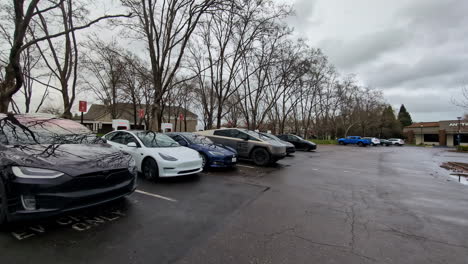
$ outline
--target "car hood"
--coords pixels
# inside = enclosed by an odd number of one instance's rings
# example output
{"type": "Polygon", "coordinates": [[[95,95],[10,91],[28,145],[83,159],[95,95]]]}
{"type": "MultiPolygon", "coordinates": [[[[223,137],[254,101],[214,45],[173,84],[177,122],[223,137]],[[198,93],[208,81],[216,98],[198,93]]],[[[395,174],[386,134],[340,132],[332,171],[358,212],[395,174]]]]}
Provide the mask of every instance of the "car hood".
{"type": "Polygon", "coordinates": [[[267,139],[269,140],[263,140],[263,141],[268,143],[273,146],[282,146],[282,147],[286,146],[285,144],[280,141],[275,140],[271,139],[267,139]]]}
{"type": "Polygon", "coordinates": [[[199,153],[196,151],[187,147],[180,146],[180,147],[157,148],[155,148],[151,149],[154,155],[157,155],[157,153],[160,153],[171,156],[178,159],[179,160],[191,160],[200,159],[199,153]]]}
{"type": "Polygon", "coordinates": [[[129,163],[131,160],[131,156],[113,148],[109,144],[74,144],[52,145],[32,145],[10,146],[4,146],[0,145],[0,167],[9,166],[25,166],[50,169],[60,171],[71,176],[92,173],[97,171],[128,168],[129,163]]]}
{"type": "Polygon", "coordinates": [[[193,144],[190,146],[199,151],[213,151],[220,152],[226,155],[229,155],[236,154],[235,150],[230,148],[223,145],[213,144],[193,144]]]}
{"type": "Polygon", "coordinates": [[[294,147],[294,145],[292,143],[285,141],[282,140],[280,141],[279,142],[288,147],[294,147]]]}

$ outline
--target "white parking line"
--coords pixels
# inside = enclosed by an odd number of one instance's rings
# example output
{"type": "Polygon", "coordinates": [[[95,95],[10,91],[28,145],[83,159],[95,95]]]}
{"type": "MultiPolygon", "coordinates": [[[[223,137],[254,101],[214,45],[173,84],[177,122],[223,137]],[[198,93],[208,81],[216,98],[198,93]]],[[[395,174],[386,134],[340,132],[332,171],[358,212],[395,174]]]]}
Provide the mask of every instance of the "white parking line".
{"type": "Polygon", "coordinates": [[[250,168],[251,169],[255,169],[255,167],[248,166],[244,165],[237,164],[236,166],[241,167],[250,168]]]}
{"type": "Polygon", "coordinates": [[[144,191],[138,190],[135,191],[135,192],[146,195],[161,199],[173,202],[177,202],[177,200],[167,197],[155,194],[149,193],[144,191]]]}

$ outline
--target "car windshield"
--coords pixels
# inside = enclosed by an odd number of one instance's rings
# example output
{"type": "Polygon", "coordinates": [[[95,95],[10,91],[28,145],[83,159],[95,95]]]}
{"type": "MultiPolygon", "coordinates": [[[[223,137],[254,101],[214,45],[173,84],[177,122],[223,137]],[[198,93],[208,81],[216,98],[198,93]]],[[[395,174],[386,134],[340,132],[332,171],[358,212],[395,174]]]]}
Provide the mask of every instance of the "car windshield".
{"type": "Polygon", "coordinates": [[[64,119],[47,117],[27,116],[9,114],[7,115],[0,115],[0,144],[9,145],[29,145],[42,144],[46,145],[61,144],[99,144],[105,142],[100,138],[93,134],[89,129],[75,121],[64,119]]]}
{"type": "Polygon", "coordinates": [[[301,137],[296,135],[292,135],[295,137],[301,140],[305,140],[301,137]]]}
{"type": "Polygon", "coordinates": [[[265,133],[260,133],[261,136],[264,136],[270,139],[278,141],[282,141],[281,139],[271,134],[265,133]]]}
{"type": "Polygon", "coordinates": [[[253,137],[262,139],[263,140],[272,140],[272,139],[262,134],[251,130],[246,130],[246,129],[244,130],[240,130],[243,132],[253,137]]]}
{"type": "Polygon", "coordinates": [[[191,134],[183,134],[183,136],[187,139],[193,144],[215,144],[210,139],[204,136],[190,133],[191,134]]]}
{"type": "Polygon", "coordinates": [[[161,133],[157,133],[150,131],[147,131],[143,132],[139,132],[135,133],[145,146],[149,148],[153,148],[172,147],[177,147],[181,146],[178,143],[168,136],[161,133]]]}

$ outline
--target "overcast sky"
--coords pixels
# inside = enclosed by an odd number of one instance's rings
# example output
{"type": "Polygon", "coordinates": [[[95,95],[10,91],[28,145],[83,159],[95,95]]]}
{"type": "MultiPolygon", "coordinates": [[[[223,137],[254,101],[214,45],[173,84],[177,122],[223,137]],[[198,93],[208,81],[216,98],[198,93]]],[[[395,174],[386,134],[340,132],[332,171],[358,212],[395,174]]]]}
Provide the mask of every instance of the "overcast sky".
{"type": "MultiPolygon", "coordinates": [[[[285,21],[295,29],[295,36],[307,39],[312,46],[323,49],[342,75],[354,73],[361,84],[383,90],[386,100],[397,110],[402,103],[406,106],[415,121],[433,121],[454,119],[468,111],[453,105],[453,98],[461,98],[461,88],[468,85],[468,14],[468,0],[351,0],[273,0],[279,3],[287,3],[295,8],[296,14],[285,21]]],[[[107,0],[100,2],[99,7],[91,8],[96,12],[105,10],[110,13],[118,12],[120,6],[118,0],[107,0]]],[[[98,31],[103,38],[117,34],[104,28],[95,27],[93,31],[98,31]]],[[[80,92],[78,100],[89,99],[89,95],[80,92]]],[[[61,100],[56,94],[52,99],[61,100]]],[[[35,97],[41,96],[38,92],[35,97]]],[[[136,43],[130,43],[132,47],[136,43]]]]}
{"type": "Polygon", "coordinates": [[[374,0],[278,0],[276,1],[294,5],[297,15],[286,20],[289,25],[295,28],[297,37],[307,38],[313,46],[323,49],[340,72],[344,74],[355,73],[362,84],[383,90],[386,100],[396,108],[404,103],[415,121],[433,121],[455,119],[466,111],[453,105],[452,98],[460,97],[462,86],[468,86],[468,14],[468,0],[396,0],[390,1],[374,0]]]}

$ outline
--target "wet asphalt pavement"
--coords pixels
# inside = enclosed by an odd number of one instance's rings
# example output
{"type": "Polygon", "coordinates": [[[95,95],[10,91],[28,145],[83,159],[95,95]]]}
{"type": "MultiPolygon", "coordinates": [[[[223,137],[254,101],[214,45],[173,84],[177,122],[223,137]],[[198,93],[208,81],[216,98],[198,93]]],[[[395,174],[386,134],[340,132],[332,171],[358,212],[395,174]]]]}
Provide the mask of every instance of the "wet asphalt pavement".
{"type": "Polygon", "coordinates": [[[237,170],[225,171],[214,170],[194,177],[166,180],[156,183],[140,181],[138,192],[119,202],[53,219],[9,228],[0,232],[0,263],[245,263],[468,263],[468,186],[457,183],[445,170],[438,167],[442,161],[467,161],[468,155],[450,152],[445,149],[409,147],[386,147],[320,146],[317,152],[300,152],[279,162],[276,167],[258,168],[248,163],[242,163],[237,170]]]}

